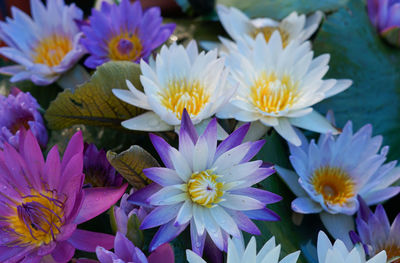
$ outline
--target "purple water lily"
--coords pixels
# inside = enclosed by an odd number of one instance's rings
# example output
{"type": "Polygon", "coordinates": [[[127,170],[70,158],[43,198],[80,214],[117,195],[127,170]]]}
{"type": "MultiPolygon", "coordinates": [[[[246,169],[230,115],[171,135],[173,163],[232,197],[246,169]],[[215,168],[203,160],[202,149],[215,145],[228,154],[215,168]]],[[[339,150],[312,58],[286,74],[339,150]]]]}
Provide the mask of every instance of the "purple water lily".
{"type": "Polygon", "coordinates": [[[20,136],[19,152],[6,142],[0,153],[0,262],[28,262],[32,263],[41,262],[68,262],[72,257],[76,249],[92,252],[100,245],[107,248],[113,248],[114,237],[110,235],[77,229],[77,225],[90,219],[105,211],[122,197],[127,185],[120,188],[92,188],[82,189],[84,178],[82,171],[83,165],[83,141],[81,132],[76,133],[71,139],[61,161],[56,145],[49,152],[45,162],[38,143],[32,132],[28,131],[20,136]]]}
{"type": "Polygon", "coordinates": [[[382,36],[391,44],[396,46],[400,46],[400,0],[368,0],[367,4],[369,17],[372,23],[377,29],[382,36]]]}
{"type": "Polygon", "coordinates": [[[14,87],[11,92],[7,97],[0,95],[0,148],[2,148],[4,141],[18,148],[19,143],[19,136],[22,129],[31,130],[33,134],[37,139],[41,147],[45,147],[48,140],[48,135],[41,115],[38,110],[40,107],[36,100],[29,92],[25,93],[14,87]]]}
{"type": "Polygon", "coordinates": [[[270,221],[280,220],[279,216],[265,206],[280,201],[281,197],[265,190],[251,187],[275,172],[271,165],[263,166],[262,160],[250,161],[258,152],[264,144],[264,140],[242,143],[250,125],[245,125],[239,128],[217,146],[217,121],[213,118],[202,135],[198,135],[186,110],[184,110],[179,135],[179,150],[172,147],[161,138],[155,135],[150,135],[152,142],[166,167],[145,168],[144,172],[147,177],[155,182],[131,195],[128,200],[135,203],[151,205],[155,207],[143,221],[140,229],[146,229],[161,226],[150,244],[150,251],[175,238],[190,224],[192,250],[200,256],[203,252],[205,240],[208,234],[219,249],[226,251],[229,235],[240,237],[242,230],[259,236],[260,231],[251,219],[270,221]]]}
{"type": "MultiPolygon", "coordinates": [[[[354,244],[361,242],[362,243],[367,254],[371,256],[375,255],[384,250],[385,250],[389,261],[397,257],[400,257],[400,214],[397,215],[391,226],[383,205],[378,205],[374,214],[362,198],[358,197],[358,200],[360,204],[360,209],[357,216],[356,221],[357,230],[358,234],[353,231],[349,233],[354,244]]],[[[391,262],[398,263],[400,262],[400,260],[391,261],[391,262]]]]}
{"type": "Polygon", "coordinates": [[[154,49],[158,47],[166,41],[175,29],[175,24],[168,24],[162,25],[162,18],[160,15],[160,8],[154,7],[143,11],[139,0],[132,3],[128,0],[122,0],[119,5],[103,2],[100,11],[93,9],[89,24],[82,25],[81,28],[86,37],[82,39],[81,43],[86,47],[91,55],[85,60],[85,65],[90,68],[95,68],[110,60],[120,60],[138,62],[143,58],[146,59],[154,49]]]}
{"type": "Polygon", "coordinates": [[[98,150],[94,144],[85,144],[84,151],[84,160],[83,169],[85,176],[85,184],[94,187],[100,187],[113,186],[117,187],[121,186],[123,182],[123,178],[120,174],[116,172],[107,159],[105,150],[98,150]]]}

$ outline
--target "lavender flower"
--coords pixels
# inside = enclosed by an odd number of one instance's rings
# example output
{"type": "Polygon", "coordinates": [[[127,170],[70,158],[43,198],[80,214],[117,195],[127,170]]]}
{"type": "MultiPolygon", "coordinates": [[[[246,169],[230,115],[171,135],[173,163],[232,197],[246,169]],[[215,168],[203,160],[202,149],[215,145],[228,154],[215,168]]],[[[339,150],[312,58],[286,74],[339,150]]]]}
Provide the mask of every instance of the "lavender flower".
{"type": "Polygon", "coordinates": [[[264,140],[242,143],[250,125],[244,125],[238,129],[217,146],[217,123],[215,118],[210,122],[202,135],[198,135],[186,109],[182,115],[182,122],[179,137],[179,151],[169,145],[161,138],[152,134],[150,137],[166,168],[159,167],[144,169],[145,175],[155,182],[131,195],[127,201],[138,203],[146,203],[155,207],[143,221],[140,229],[146,229],[161,226],[150,244],[150,251],[175,238],[190,224],[192,250],[198,254],[202,254],[207,234],[219,249],[226,251],[229,234],[237,238],[241,235],[240,230],[259,235],[260,231],[250,219],[269,221],[279,220],[279,216],[265,206],[281,200],[280,196],[251,186],[263,180],[275,171],[271,166],[264,167],[261,160],[249,162],[258,152],[264,144],[264,140]]]}
{"type": "Polygon", "coordinates": [[[147,258],[140,249],[134,246],[124,235],[119,232],[117,232],[114,244],[114,252],[109,251],[102,247],[96,247],[96,254],[100,262],[101,263],[107,263],[111,262],[126,263],[132,262],[137,263],[174,263],[174,254],[172,248],[169,244],[165,244],[157,249],[147,258]]]}
{"type": "Polygon", "coordinates": [[[90,19],[90,25],[82,25],[81,28],[86,37],[82,39],[82,44],[86,47],[90,54],[89,58],[85,60],[85,65],[90,68],[95,68],[110,60],[118,60],[138,62],[143,58],[146,59],[151,53],[156,48],[166,41],[175,29],[175,24],[168,24],[162,25],[162,18],[160,15],[160,9],[156,7],[143,11],[139,1],[132,3],[128,0],[122,0],[119,5],[103,2],[100,11],[93,9],[90,19]]]}
{"type": "Polygon", "coordinates": [[[22,92],[16,88],[13,88],[10,94],[6,97],[0,95],[0,148],[3,147],[4,142],[7,142],[15,147],[18,147],[19,141],[19,136],[21,132],[21,129],[31,130],[33,134],[37,139],[41,147],[45,147],[47,143],[48,139],[47,131],[44,125],[42,117],[38,110],[40,107],[35,98],[28,92],[26,93],[22,92]]]}
{"type": "Polygon", "coordinates": [[[85,144],[84,153],[84,162],[83,171],[85,175],[85,184],[94,187],[100,187],[113,186],[118,187],[122,185],[123,179],[121,175],[115,171],[107,159],[106,154],[104,150],[98,150],[94,144],[85,144]]]}
{"type": "Polygon", "coordinates": [[[5,23],[0,21],[0,39],[4,41],[9,47],[0,47],[0,54],[19,64],[0,68],[0,73],[12,75],[11,81],[15,82],[29,79],[38,85],[47,85],[55,81],[65,72],[75,65],[78,60],[86,53],[85,49],[79,43],[81,34],[75,22],[76,19],[82,19],[84,13],[73,4],[69,6],[65,5],[63,0],[48,0],[45,8],[40,0],[31,0],[31,11],[33,19],[28,16],[20,10],[16,8],[12,8],[13,19],[8,18],[5,23]]]}
{"type": "MultiPolygon", "coordinates": [[[[360,204],[360,209],[356,221],[358,235],[353,230],[350,234],[353,242],[357,243],[361,242],[363,244],[367,254],[371,256],[378,254],[383,250],[385,250],[389,261],[397,257],[400,257],[400,214],[398,214],[391,226],[387,215],[382,205],[378,205],[374,214],[369,208],[362,198],[359,197],[358,200],[360,204]]],[[[395,263],[399,263],[400,260],[396,260],[395,263]]]]}
{"type": "Polygon", "coordinates": [[[381,35],[391,44],[400,47],[400,0],[367,0],[368,13],[369,17],[372,23],[376,28],[381,35]]]}
{"type": "Polygon", "coordinates": [[[68,262],[74,254],[75,249],[93,252],[98,244],[107,248],[113,248],[114,236],[77,229],[77,225],[86,221],[98,215],[106,210],[120,198],[126,189],[126,185],[120,188],[92,188],[82,189],[84,176],[82,172],[83,164],[83,141],[81,132],[76,133],[71,139],[61,162],[56,145],[51,149],[45,161],[37,141],[31,131],[21,134],[19,151],[7,143],[4,144],[4,149],[0,151],[0,262],[68,262]]]}

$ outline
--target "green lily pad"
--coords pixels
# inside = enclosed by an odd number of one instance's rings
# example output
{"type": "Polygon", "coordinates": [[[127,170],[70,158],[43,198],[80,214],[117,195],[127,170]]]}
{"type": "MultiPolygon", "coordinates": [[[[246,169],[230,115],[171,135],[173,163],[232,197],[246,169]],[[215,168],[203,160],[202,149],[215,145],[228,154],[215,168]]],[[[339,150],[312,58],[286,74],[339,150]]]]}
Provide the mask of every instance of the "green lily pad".
{"type": "Polygon", "coordinates": [[[391,47],[379,37],[369,20],[364,2],[360,0],[351,0],[347,9],[342,9],[327,18],[316,38],[313,47],[317,54],[331,53],[330,69],[327,76],[331,78],[347,78],[352,79],[354,83],[348,90],[320,103],[318,107],[321,112],[326,112],[329,108],[334,111],[338,127],[342,127],[347,120],[353,120],[354,130],[358,129],[367,123],[371,123],[374,128],[373,133],[384,135],[384,145],[390,145],[389,159],[398,159],[400,155],[400,108],[399,104],[400,98],[400,51],[391,47]]]}

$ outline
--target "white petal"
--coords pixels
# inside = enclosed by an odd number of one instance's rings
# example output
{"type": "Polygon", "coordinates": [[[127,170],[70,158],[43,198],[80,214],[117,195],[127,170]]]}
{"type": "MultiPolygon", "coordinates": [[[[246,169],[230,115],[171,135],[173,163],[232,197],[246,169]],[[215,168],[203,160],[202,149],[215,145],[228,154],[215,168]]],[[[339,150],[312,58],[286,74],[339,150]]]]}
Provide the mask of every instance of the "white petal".
{"type": "Polygon", "coordinates": [[[159,117],[156,113],[152,112],[147,112],[131,119],[122,122],[121,125],[126,128],[131,130],[150,131],[168,131],[173,130],[173,126],[171,126],[159,118],[159,117]]]}
{"type": "Polygon", "coordinates": [[[180,209],[177,215],[175,222],[176,224],[183,225],[190,221],[192,217],[192,203],[190,200],[186,200],[185,202],[180,209]]]}
{"type": "Polygon", "coordinates": [[[301,141],[299,137],[297,135],[288,119],[284,118],[279,118],[279,125],[275,126],[274,127],[274,128],[283,138],[296,146],[300,146],[301,145],[301,141]]]}
{"type": "Polygon", "coordinates": [[[225,193],[224,198],[226,199],[218,204],[220,205],[233,210],[245,211],[250,210],[255,210],[264,208],[265,206],[264,204],[257,200],[249,197],[240,195],[236,195],[225,193]]]}
{"type": "Polygon", "coordinates": [[[189,263],[208,263],[205,261],[198,255],[192,251],[188,249],[186,251],[186,257],[189,263]]]}
{"type": "Polygon", "coordinates": [[[169,152],[171,160],[178,175],[184,182],[187,182],[191,176],[192,174],[192,170],[191,170],[189,165],[187,162],[186,158],[182,156],[182,154],[174,148],[170,148],[170,152],[169,152]]]}
{"type": "Polygon", "coordinates": [[[333,134],[337,134],[338,132],[325,117],[320,114],[314,110],[312,112],[306,115],[300,117],[290,118],[289,120],[292,125],[305,129],[321,133],[326,133],[330,132],[333,134]]]}
{"type": "Polygon", "coordinates": [[[299,176],[294,172],[279,166],[276,165],[274,166],[278,174],[284,181],[295,195],[299,197],[303,196],[307,196],[307,194],[298,182],[299,176]]]}
{"type": "Polygon", "coordinates": [[[317,251],[318,257],[318,261],[321,263],[325,263],[328,250],[332,249],[332,245],[329,239],[326,234],[322,231],[320,231],[318,235],[317,251]]]}
{"type": "Polygon", "coordinates": [[[315,213],[319,213],[323,210],[320,204],[314,201],[308,197],[299,197],[292,201],[292,202],[291,206],[294,211],[298,213],[305,214],[315,213]]]}

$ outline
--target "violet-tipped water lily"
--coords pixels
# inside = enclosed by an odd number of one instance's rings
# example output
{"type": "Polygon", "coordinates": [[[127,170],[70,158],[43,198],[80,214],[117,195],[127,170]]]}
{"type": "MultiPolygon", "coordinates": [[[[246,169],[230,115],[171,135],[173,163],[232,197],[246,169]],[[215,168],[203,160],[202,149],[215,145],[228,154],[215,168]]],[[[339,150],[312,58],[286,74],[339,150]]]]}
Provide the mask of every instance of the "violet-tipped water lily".
{"type": "Polygon", "coordinates": [[[179,150],[172,147],[160,137],[152,134],[150,138],[166,167],[157,167],[144,169],[145,176],[156,182],[132,194],[127,201],[151,205],[153,209],[142,222],[141,228],[146,229],[161,226],[150,244],[150,251],[175,238],[189,225],[193,251],[198,254],[202,254],[207,234],[219,249],[226,251],[229,235],[239,237],[242,230],[257,235],[261,233],[251,219],[270,221],[279,220],[279,216],[265,206],[280,201],[281,197],[268,191],[251,187],[274,173],[274,169],[269,164],[264,166],[262,160],[250,161],[264,144],[264,140],[241,143],[250,125],[244,125],[235,131],[217,146],[217,123],[215,118],[211,121],[204,132],[199,137],[188,114],[184,109],[182,120],[182,124],[179,134],[179,150]]]}
{"type": "MultiPolygon", "coordinates": [[[[291,263],[296,263],[300,253],[300,251],[295,252],[288,255],[279,261],[281,245],[276,246],[274,237],[267,241],[258,253],[256,251],[256,241],[253,235],[246,248],[244,244],[243,238],[229,238],[228,242],[227,259],[227,263],[291,263]]],[[[207,263],[202,258],[191,250],[187,250],[186,252],[188,263],[207,263]]]]}
{"type": "Polygon", "coordinates": [[[85,48],[79,43],[82,34],[81,34],[75,21],[83,18],[83,12],[73,4],[66,6],[63,0],[48,0],[46,8],[40,0],[30,0],[31,8],[32,18],[15,7],[12,8],[13,19],[9,18],[4,22],[0,22],[0,39],[4,41],[9,47],[0,47],[0,54],[19,64],[0,68],[0,73],[12,75],[11,81],[14,82],[25,80],[30,80],[37,85],[47,85],[52,83],[58,79],[62,74],[72,68],[76,63],[86,52],[85,48]]]}
{"type": "Polygon", "coordinates": [[[396,0],[368,0],[367,3],[368,10],[368,14],[372,24],[376,27],[377,31],[381,34],[381,36],[391,44],[395,46],[400,47],[400,1],[396,0]]]}
{"type": "Polygon", "coordinates": [[[385,251],[382,251],[373,257],[367,260],[363,247],[359,245],[356,246],[349,251],[341,240],[337,239],[333,245],[324,232],[320,231],[318,235],[317,251],[318,253],[318,262],[321,263],[386,263],[387,256],[385,251]]]}
{"type": "MultiPolygon", "coordinates": [[[[178,130],[181,123],[182,112],[185,107],[195,125],[205,127],[210,119],[220,107],[227,103],[236,89],[227,83],[228,70],[224,67],[224,58],[217,58],[217,50],[199,53],[196,42],[192,40],[186,48],[181,45],[173,44],[169,47],[163,46],[154,63],[149,64],[142,60],[140,64],[142,72],[140,79],[144,89],[144,93],[135,88],[128,80],[127,83],[129,90],[114,89],[113,93],[120,99],[128,103],[150,111],[131,119],[122,122],[122,126],[131,130],[154,131],[161,131],[178,130]]],[[[225,138],[227,133],[219,126],[219,138],[225,138]]]]}
{"type": "Polygon", "coordinates": [[[264,126],[260,125],[261,128],[272,127],[284,138],[295,145],[299,146],[301,141],[295,132],[292,126],[296,126],[302,128],[322,133],[329,132],[337,133],[336,129],[322,116],[313,109],[313,105],[346,89],[352,84],[350,80],[322,79],[328,70],[329,55],[325,54],[313,59],[310,42],[301,43],[293,40],[284,50],[282,39],[278,32],[273,32],[268,44],[260,33],[257,37],[252,48],[242,42],[238,42],[238,50],[229,53],[227,60],[227,65],[231,70],[233,79],[239,83],[239,88],[228,104],[215,114],[220,118],[233,118],[245,122],[261,122],[264,126]]]}
{"type": "Polygon", "coordinates": [[[90,219],[105,211],[119,199],[126,189],[126,185],[120,188],[92,188],[82,189],[84,178],[82,171],[83,165],[83,141],[81,132],[77,132],[71,139],[61,161],[56,145],[50,150],[45,161],[37,141],[31,131],[21,134],[20,140],[19,151],[7,143],[4,144],[4,149],[0,151],[0,262],[69,262],[76,249],[93,252],[99,244],[109,249],[113,247],[114,237],[110,235],[77,229],[77,225],[90,219]]]}
{"type": "Polygon", "coordinates": [[[22,92],[16,88],[13,88],[7,97],[0,95],[0,148],[2,148],[5,141],[17,148],[19,145],[19,140],[21,129],[26,130],[31,130],[32,134],[36,137],[41,147],[45,147],[48,140],[48,134],[42,117],[39,111],[40,107],[35,98],[28,92],[26,93],[22,92]]]}
{"type": "MultiPolygon", "coordinates": [[[[358,235],[354,232],[351,233],[352,241],[356,244],[360,242],[362,243],[368,255],[373,256],[379,253],[383,250],[385,250],[389,261],[400,257],[400,215],[398,213],[391,226],[383,205],[378,205],[374,213],[370,210],[367,204],[359,197],[360,208],[356,220],[356,224],[358,235]]],[[[390,262],[399,263],[399,259],[390,262]]]]}
{"type": "Polygon", "coordinates": [[[324,224],[333,236],[341,239],[348,244],[350,240],[347,232],[354,229],[354,222],[351,216],[359,210],[358,194],[362,197],[368,205],[374,205],[389,199],[400,192],[400,187],[391,185],[400,178],[400,172],[399,168],[394,168],[397,162],[394,161],[384,164],[389,147],[387,146],[381,148],[382,136],[372,136],[372,125],[366,125],[353,134],[352,122],[348,121],[341,134],[337,136],[330,134],[321,135],[317,142],[313,140],[309,143],[302,134],[298,133],[303,142],[300,148],[290,144],[290,160],[295,172],[280,167],[276,167],[278,173],[294,193],[298,196],[292,203],[292,209],[301,214],[319,213],[324,224]]]}
{"type": "Polygon", "coordinates": [[[100,263],[110,263],[112,262],[125,263],[174,263],[174,253],[172,248],[169,244],[165,244],[159,247],[152,253],[147,258],[142,251],[138,248],[122,234],[118,231],[115,238],[114,247],[114,252],[109,251],[101,246],[97,247],[96,252],[97,257],[100,263]]]}
{"type": "MultiPolygon", "coordinates": [[[[304,14],[298,16],[297,12],[293,12],[286,17],[280,22],[274,20],[269,18],[261,18],[251,19],[238,9],[234,7],[227,7],[223,5],[218,5],[217,10],[218,16],[224,28],[232,39],[236,42],[241,41],[245,41],[251,45],[254,41],[257,35],[261,33],[267,43],[270,39],[274,31],[278,32],[281,36],[283,47],[286,47],[291,41],[296,40],[303,42],[307,40],[317,29],[322,18],[323,12],[318,11],[307,18],[304,14]]],[[[226,44],[226,48],[230,48],[234,43],[225,38],[221,38],[222,42],[226,44]]]]}
{"type": "Polygon", "coordinates": [[[105,2],[102,3],[100,11],[93,9],[89,24],[83,24],[81,28],[86,37],[82,39],[82,43],[91,55],[85,60],[85,65],[90,68],[95,68],[110,60],[139,62],[142,58],[147,59],[153,50],[158,47],[166,41],[175,29],[175,24],[167,24],[163,25],[159,7],[153,7],[143,11],[139,0],[132,3],[128,0],[123,0],[118,4],[112,4],[105,2]]]}

